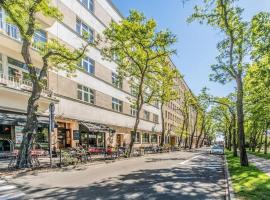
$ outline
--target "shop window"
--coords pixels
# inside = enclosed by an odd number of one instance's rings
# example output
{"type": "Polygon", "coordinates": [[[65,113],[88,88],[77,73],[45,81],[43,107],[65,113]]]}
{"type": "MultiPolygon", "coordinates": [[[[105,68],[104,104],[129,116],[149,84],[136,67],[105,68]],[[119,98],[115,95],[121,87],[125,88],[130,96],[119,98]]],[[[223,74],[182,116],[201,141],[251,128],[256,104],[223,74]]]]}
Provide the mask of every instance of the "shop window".
{"type": "Polygon", "coordinates": [[[94,60],[90,59],[92,58],[86,57],[82,59],[80,65],[81,63],[81,67],[88,73],[91,74],[95,74],[95,64],[94,60]]]}
{"type": "Polygon", "coordinates": [[[80,1],[84,7],[88,10],[92,12],[94,11],[94,0],[80,0],[80,1]]]}
{"type": "Polygon", "coordinates": [[[81,20],[77,18],[76,21],[76,31],[80,36],[87,37],[90,42],[93,42],[94,40],[94,32],[92,28],[85,23],[81,21],[81,20]]]}
{"type": "Polygon", "coordinates": [[[131,105],[130,107],[131,115],[135,117],[137,116],[138,110],[137,110],[135,105],[131,105]]]}
{"type": "Polygon", "coordinates": [[[77,97],[78,99],[88,103],[94,104],[95,99],[94,90],[91,89],[87,87],[82,85],[78,85],[77,92],[77,97]]]}
{"type": "Polygon", "coordinates": [[[116,87],[120,89],[122,89],[122,80],[116,73],[112,72],[112,84],[116,87]]]}
{"type": "Polygon", "coordinates": [[[123,102],[120,100],[113,97],[112,98],[112,109],[118,112],[122,112],[123,110],[123,102]]]}
{"type": "Polygon", "coordinates": [[[159,137],[155,134],[152,134],[151,137],[151,143],[157,143],[157,138],[159,137]]]}
{"type": "Polygon", "coordinates": [[[11,126],[9,125],[0,125],[0,138],[11,139],[11,126]]]}
{"type": "Polygon", "coordinates": [[[150,112],[149,112],[145,110],[144,109],[144,113],[143,118],[146,120],[150,120],[150,112]]]}
{"type": "Polygon", "coordinates": [[[131,133],[132,137],[136,137],[135,138],[134,142],[137,143],[141,143],[140,134],[138,131],[135,135],[134,133],[133,135],[134,131],[131,131],[131,133]]]}
{"type": "Polygon", "coordinates": [[[153,114],[153,122],[158,123],[159,121],[159,116],[155,114],[153,114]]]}
{"type": "Polygon", "coordinates": [[[149,143],[150,142],[149,138],[150,140],[149,133],[143,133],[142,140],[143,143],[149,143]]]}

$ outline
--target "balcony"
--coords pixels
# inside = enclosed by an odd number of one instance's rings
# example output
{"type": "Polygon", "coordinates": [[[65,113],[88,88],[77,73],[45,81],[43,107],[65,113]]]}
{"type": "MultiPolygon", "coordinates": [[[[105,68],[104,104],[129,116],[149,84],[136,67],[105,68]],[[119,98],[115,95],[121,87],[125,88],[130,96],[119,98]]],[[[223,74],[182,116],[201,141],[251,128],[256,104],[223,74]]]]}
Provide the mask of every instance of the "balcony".
{"type": "MultiPolygon", "coordinates": [[[[29,80],[25,80],[21,78],[12,76],[7,76],[3,74],[0,74],[0,110],[9,110],[14,111],[25,112],[27,107],[27,103],[32,91],[32,84],[29,80]]],[[[49,105],[51,102],[58,103],[57,99],[53,97],[53,93],[46,88],[42,89],[41,97],[38,102],[39,106],[38,111],[39,113],[43,113],[47,110],[48,110],[49,105]]]]}

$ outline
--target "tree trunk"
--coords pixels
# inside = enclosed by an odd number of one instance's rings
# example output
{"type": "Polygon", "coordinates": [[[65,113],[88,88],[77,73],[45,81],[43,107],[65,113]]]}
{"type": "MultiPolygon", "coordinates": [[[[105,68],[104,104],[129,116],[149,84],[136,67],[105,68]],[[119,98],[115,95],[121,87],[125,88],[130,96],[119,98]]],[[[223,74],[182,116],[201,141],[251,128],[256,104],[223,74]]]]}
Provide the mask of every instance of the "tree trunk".
{"type": "Polygon", "coordinates": [[[258,151],[256,152],[260,153],[261,151],[261,150],[263,143],[263,133],[261,133],[260,137],[260,141],[258,149],[258,151]]]}
{"type": "Polygon", "coordinates": [[[132,152],[135,140],[136,135],[138,128],[140,120],[140,113],[144,102],[143,93],[143,86],[144,80],[143,82],[144,76],[142,76],[140,81],[138,95],[136,101],[136,105],[137,111],[135,123],[133,129],[133,133],[131,133],[131,141],[129,147],[128,153],[128,157],[130,157],[132,152]]]}
{"type": "Polygon", "coordinates": [[[227,132],[227,128],[224,134],[224,136],[225,148],[228,149],[228,138],[227,134],[228,136],[227,132]]]}
{"type": "Polygon", "coordinates": [[[33,145],[34,138],[34,134],[35,136],[38,125],[38,121],[36,113],[38,109],[38,101],[40,97],[42,88],[41,88],[37,74],[36,70],[33,65],[32,62],[30,51],[31,43],[29,39],[32,35],[33,37],[34,31],[34,24],[35,20],[33,16],[30,20],[29,27],[27,33],[29,37],[29,38],[24,38],[23,41],[22,45],[21,54],[29,70],[29,72],[32,84],[32,92],[30,98],[28,99],[26,124],[23,130],[23,138],[22,142],[20,146],[20,149],[16,165],[17,168],[32,167],[32,164],[30,154],[31,149],[33,145]]]}
{"type": "Polygon", "coordinates": [[[236,104],[237,110],[237,114],[238,132],[239,142],[240,160],[241,166],[248,166],[248,160],[245,145],[245,140],[244,127],[244,123],[243,104],[243,86],[242,79],[241,75],[238,74],[236,78],[237,84],[237,106],[236,104]]]}
{"type": "Polygon", "coordinates": [[[195,148],[198,148],[199,147],[199,143],[201,138],[202,137],[205,126],[205,115],[203,115],[202,124],[200,131],[200,133],[196,141],[195,148]]]}
{"type": "Polygon", "coordinates": [[[190,139],[190,144],[189,149],[191,149],[192,148],[194,135],[196,131],[197,124],[198,118],[198,110],[196,113],[194,127],[193,125],[193,129],[190,139]]]}
{"type": "Polygon", "coordinates": [[[268,147],[268,133],[267,135],[268,131],[269,124],[267,122],[265,134],[264,147],[264,154],[268,154],[267,153],[268,148],[267,150],[268,147]]]}
{"type": "Polygon", "coordinates": [[[204,139],[202,139],[200,144],[199,147],[201,148],[203,145],[204,141],[206,138],[205,134],[203,138],[204,139]]]}
{"type": "Polygon", "coordinates": [[[165,140],[164,142],[165,139],[165,132],[164,117],[164,112],[163,108],[164,106],[164,102],[162,102],[161,105],[161,119],[162,127],[161,142],[161,146],[165,146],[164,145],[165,140]]]}
{"type": "Polygon", "coordinates": [[[232,137],[233,147],[233,156],[236,157],[237,157],[237,144],[236,139],[237,141],[236,132],[236,117],[234,112],[232,115],[232,131],[233,131],[232,135],[233,139],[232,137]]]}

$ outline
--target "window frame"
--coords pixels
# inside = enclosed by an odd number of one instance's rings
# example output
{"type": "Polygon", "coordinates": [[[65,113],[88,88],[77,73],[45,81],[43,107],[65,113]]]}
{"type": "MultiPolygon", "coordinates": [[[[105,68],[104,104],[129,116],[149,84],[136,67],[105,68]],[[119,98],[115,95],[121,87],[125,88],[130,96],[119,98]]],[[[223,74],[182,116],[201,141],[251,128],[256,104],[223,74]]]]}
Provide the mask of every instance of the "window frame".
{"type": "Polygon", "coordinates": [[[142,134],[142,143],[150,143],[150,134],[145,132],[142,134]],[[148,137],[145,137],[146,136],[148,137]]]}
{"type": "Polygon", "coordinates": [[[83,6],[84,7],[89,11],[93,13],[95,9],[95,4],[94,0],[86,0],[87,1],[87,5],[83,3],[84,0],[79,0],[79,1],[83,6]]]}
{"type": "Polygon", "coordinates": [[[158,143],[158,135],[156,134],[151,134],[151,140],[150,138],[151,143],[158,143]],[[153,139],[154,138],[155,138],[154,142],[153,139]],[[156,137],[154,137],[154,136],[155,136],[156,137]]]}
{"type": "Polygon", "coordinates": [[[131,105],[130,108],[130,112],[131,116],[136,117],[136,116],[138,112],[138,110],[137,110],[135,105],[131,105]]]}
{"type": "Polygon", "coordinates": [[[123,101],[120,100],[114,97],[112,97],[112,110],[119,112],[123,112],[123,101]]]}
{"type": "Polygon", "coordinates": [[[159,115],[155,114],[153,114],[153,122],[155,123],[159,123],[159,115]]]}
{"type": "Polygon", "coordinates": [[[83,58],[82,57],[80,64],[81,68],[86,72],[93,75],[95,74],[95,61],[89,57],[87,56],[83,58]],[[84,63],[88,64],[87,65],[87,66],[84,66],[84,63]],[[85,68],[87,67],[87,69],[85,68]]]}
{"type": "Polygon", "coordinates": [[[120,89],[124,88],[123,87],[123,82],[119,77],[117,73],[113,72],[111,74],[112,81],[112,85],[117,88],[120,89]]]}
{"type": "Polygon", "coordinates": [[[77,84],[77,99],[86,103],[95,104],[95,91],[92,89],[83,85],[79,84],[77,84]],[[81,98],[79,97],[79,93],[81,93],[81,98]],[[86,98],[85,94],[86,95],[88,95],[88,97],[86,98]],[[87,98],[89,100],[86,100],[87,98]]]}
{"type": "Polygon", "coordinates": [[[76,21],[76,32],[82,37],[84,36],[84,32],[88,32],[86,33],[89,34],[89,38],[88,38],[90,42],[94,42],[95,34],[95,32],[93,28],[88,25],[88,24],[84,22],[79,18],[77,16],[76,21]]]}
{"type": "Polygon", "coordinates": [[[144,119],[149,121],[150,119],[150,112],[145,110],[144,109],[143,116],[144,119]]]}

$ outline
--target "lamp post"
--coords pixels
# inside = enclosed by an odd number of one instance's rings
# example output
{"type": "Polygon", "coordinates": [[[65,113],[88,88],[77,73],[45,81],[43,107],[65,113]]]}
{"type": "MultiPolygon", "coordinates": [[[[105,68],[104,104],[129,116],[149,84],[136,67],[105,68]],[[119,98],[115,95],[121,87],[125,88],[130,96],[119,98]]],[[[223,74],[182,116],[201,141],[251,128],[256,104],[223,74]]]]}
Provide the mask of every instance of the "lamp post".
{"type": "Polygon", "coordinates": [[[54,131],[55,123],[55,118],[54,114],[55,110],[55,106],[54,103],[50,103],[49,108],[49,135],[48,133],[49,139],[49,149],[50,163],[50,167],[52,167],[52,132],[54,131]]]}

